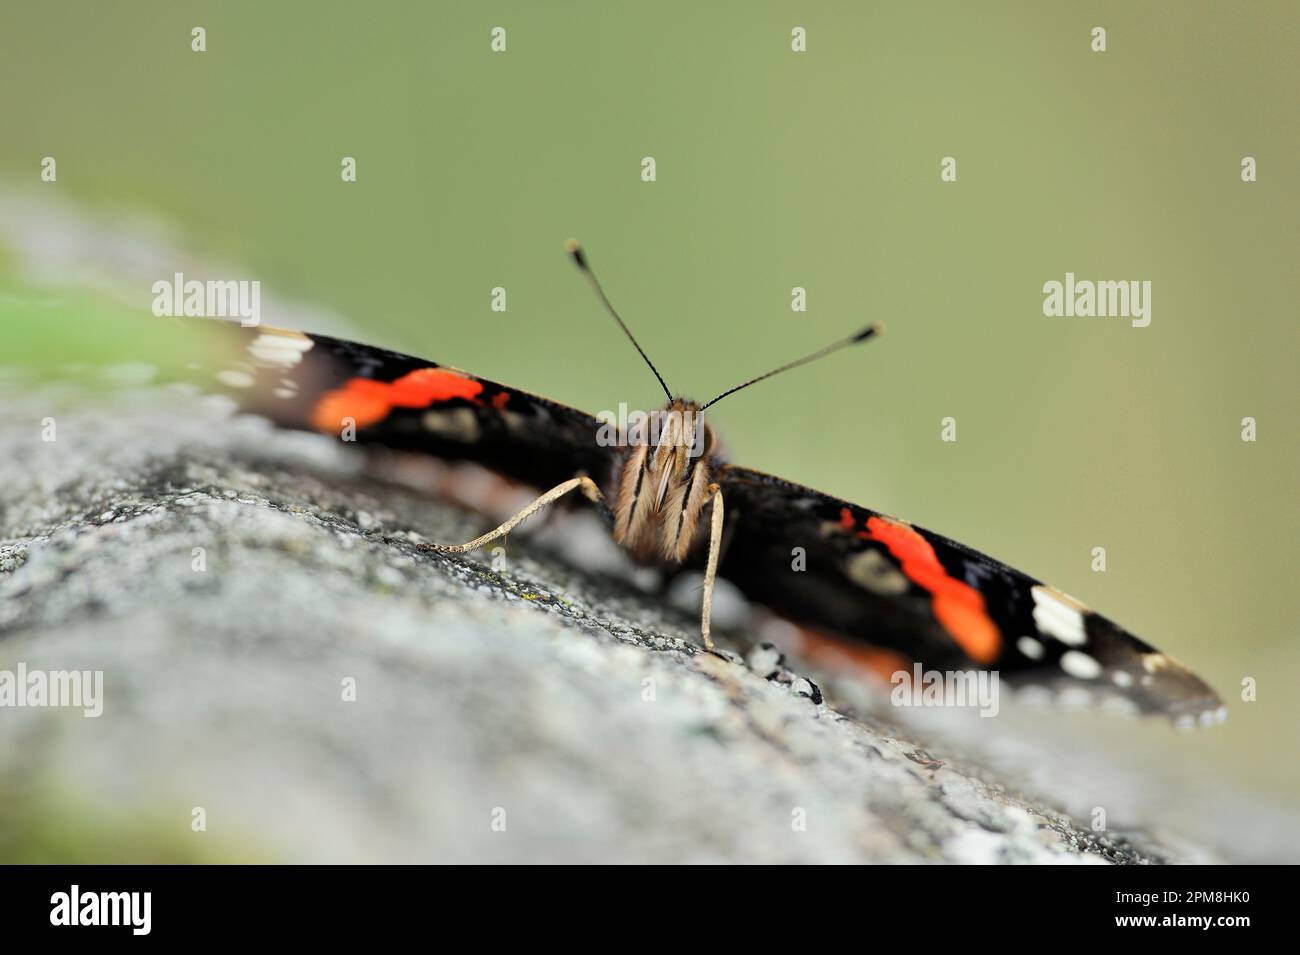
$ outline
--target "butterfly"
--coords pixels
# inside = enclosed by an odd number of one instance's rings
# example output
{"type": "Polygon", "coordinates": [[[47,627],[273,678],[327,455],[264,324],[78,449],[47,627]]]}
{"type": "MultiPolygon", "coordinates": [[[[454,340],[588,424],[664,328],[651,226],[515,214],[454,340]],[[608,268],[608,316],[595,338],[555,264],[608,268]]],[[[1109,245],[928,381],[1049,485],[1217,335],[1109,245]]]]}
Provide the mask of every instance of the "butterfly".
{"type": "Polygon", "coordinates": [[[540,492],[534,501],[502,524],[467,543],[422,545],[449,558],[487,546],[548,505],[585,498],[607,524],[614,540],[636,561],[672,571],[704,569],[700,637],[711,650],[711,602],[716,579],[721,575],[754,602],[798,626],[808,653],[835,659],[883,676],[918,663],[935,670],[995,670],[1009,682],[1064,696],[1085,696],[1135,711],[1168,715],[1181,726],[1219,722],[1227,715],[1214,691],[1188,669],[1073,598],[984,554],[919,526],[728,461],[706,411],[720,400],[750,385],[879,336],[878,323],[700,403],[673,393],[610,302],[580,246],[569,243],[571,258],[665,390],[664,407],[619,424],[448,366],[348,340],[267,327],[223,326],[244,337],[242,360],[205,383],[231,394],[243,409],[267,416],[282,427],[309,430],[480,465],[540,492]]]}

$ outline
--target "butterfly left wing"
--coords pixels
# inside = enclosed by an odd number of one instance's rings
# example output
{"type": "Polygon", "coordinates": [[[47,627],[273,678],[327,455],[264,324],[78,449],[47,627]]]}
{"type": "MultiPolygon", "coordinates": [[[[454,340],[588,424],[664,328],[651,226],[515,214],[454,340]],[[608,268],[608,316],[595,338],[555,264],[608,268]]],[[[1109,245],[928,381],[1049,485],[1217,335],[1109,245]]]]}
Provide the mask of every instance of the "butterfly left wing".
{"type": "Polygon", "coordinates": [[[1067,699],[1073,696],[1169,716],[1182,724],[1219,722],[1226,713],[1214,691],[1185,667],[1067,595],[964,545],[881,514],[756,471],[727,465],[718,476],[728,515],[726,548],[718,572],[757,602],[798,623],[862,648],[881,649],[936,670],[993,668],[1014,684],[1046,686],[1067,699]]]}
{"type": "Polygon", "coordinates": [[[206,390],[222,390],[243,410],[268,417],[280,427],[318,432],[363,445],[374,444],[419,452],[449,461],[470,461],[536,488],[547,489],[582,472],[603,483],[609,476],[616,460],[616,449],[597,440],[601,421],[576,409],[439,363],[339,338],[263,326],[245,328],[230,322],[194,319],[221,344],[234,347],[197,363],[190,375],[206,390]]]}

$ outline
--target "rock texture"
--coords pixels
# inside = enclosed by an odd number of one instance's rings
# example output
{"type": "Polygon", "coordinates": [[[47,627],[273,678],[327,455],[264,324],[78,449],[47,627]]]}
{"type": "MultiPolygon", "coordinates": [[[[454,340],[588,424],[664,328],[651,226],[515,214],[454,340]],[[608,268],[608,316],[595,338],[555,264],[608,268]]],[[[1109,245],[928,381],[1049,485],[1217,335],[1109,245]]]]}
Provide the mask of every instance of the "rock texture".
{"type": "Polygon", "coordinates": [[[1018,796],[985,770],[897,725],[869,695],[855,702],[819,676],[760,648],[737,610],[726,660],[698,650],[694,615],[643,586],[581,513],[564,514],[514,535],[503,553],[449,559],[420,550],[420,541],[463,541],[486,526],[482,517],[416,490],[428,466],[289,434],[174,390],[138,387],[93,397],[13,386],[3,393],[0,470],[0,668],[103,670],[104,714],[96,719],[66,709],[0,709],[0,854],[8,860],[256,859],[297,861],[482,862],[1097,862],[1200,861],[1205,851],[1150,834],[1102,834],[1056,810],[1052,795],[1018,796]]]}

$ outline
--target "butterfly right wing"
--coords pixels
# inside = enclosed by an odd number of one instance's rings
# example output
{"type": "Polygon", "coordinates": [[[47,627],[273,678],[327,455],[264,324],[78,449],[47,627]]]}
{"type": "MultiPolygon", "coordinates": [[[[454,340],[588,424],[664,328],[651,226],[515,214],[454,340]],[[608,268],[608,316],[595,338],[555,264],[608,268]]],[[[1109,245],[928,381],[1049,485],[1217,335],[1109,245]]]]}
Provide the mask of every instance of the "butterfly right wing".
{"type": "Polygon", "coordinates": [[[781,479],[728,465],[717,476],[727,510],[729,539],[719,573],[754,599],[804,627],[846,640],[850,651],[889,651],[893,661],[919,662],[927,669],[954,671],[976,667],[996,670],[1013,684],[1038,686],[1067,701],[1073,699],[1166,715],[1183,724],[1218,722],[1226,713],[1214,691],[1187,668],[1070,597],[1013,568],[943,536],[781,479]]]}

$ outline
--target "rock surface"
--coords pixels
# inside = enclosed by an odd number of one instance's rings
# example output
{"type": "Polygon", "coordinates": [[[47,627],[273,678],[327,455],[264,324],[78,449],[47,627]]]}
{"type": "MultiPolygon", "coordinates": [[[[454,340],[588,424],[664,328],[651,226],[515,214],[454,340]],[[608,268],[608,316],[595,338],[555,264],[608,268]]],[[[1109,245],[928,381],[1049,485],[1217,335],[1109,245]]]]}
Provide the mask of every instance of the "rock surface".
{"type": "Polygon", "coordinates": [[[577,510],[515,533],[504,552],[451,559],[419,550],[419,541],[462,541],[487,525],[482,517],[417,491],[422,465],[291,434],[175,391],[142,387],[87,399],[53,390],[9,389],[0,440],[0,668],[103,670],[105,712],[98,718],[54,708],[0,709],[0,854],[11,860],[122,861],[212,859],[421,862],[1098,862],[1203,861],[1205,851],[1146,834],[1102,834],[1056,810],[1051,797],[1018,797],[991,774],[883,718],[868,698],[852,718],[820,698],[821,677],[793,662],[787,671],[735,626],[728,660],[700,652],[694,616],[645,589],[577,510]]]}

